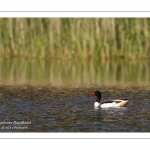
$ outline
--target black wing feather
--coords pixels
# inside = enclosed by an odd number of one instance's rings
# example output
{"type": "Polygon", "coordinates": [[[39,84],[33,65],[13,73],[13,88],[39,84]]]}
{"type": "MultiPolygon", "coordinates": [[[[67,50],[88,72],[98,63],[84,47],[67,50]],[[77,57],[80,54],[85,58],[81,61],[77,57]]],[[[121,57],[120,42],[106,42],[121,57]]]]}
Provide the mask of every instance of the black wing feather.
{"type": "Polygon", "coordinates": [[[110,103],[115,102],[113,101],[104,101],[106,102],[102,102],[101,104],[110,103]]]}
{"type": "MultiPolygon", "coordinates": [[[[114,102],[119,103],[123,101],[119,101],[118,99],[118,101],[112,100],[111,101],[107,101],[100,103],[102,104],[109,103],[113,103],[114,102]]],[[[128,100],[126,99],[120,99],[123,100],[128,100]]]]}

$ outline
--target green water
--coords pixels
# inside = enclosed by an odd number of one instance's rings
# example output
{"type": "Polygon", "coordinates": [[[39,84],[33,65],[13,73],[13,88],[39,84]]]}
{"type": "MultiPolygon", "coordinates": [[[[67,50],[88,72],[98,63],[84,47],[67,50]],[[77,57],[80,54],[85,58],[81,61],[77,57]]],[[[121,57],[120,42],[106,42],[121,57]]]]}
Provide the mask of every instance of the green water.
{"type": "Polygon", "coordinates": [[[0,85],[22,85],[26,84],[33,85],[48,85],[56,87],[67,87],[65,86],[77,87],[108,86],[124,86],[122,87],[131,86],[150,86],[150,61],[141,60],[137,61],[121,60],[101,60],[97,61],[87,60],[82,61],[78,60],[69,60],[65,61],[59,60],[45,60],[39,59],[41,60],[35,59],[21,59],[14,58],[16,59],[0,59],[0,85]]]}

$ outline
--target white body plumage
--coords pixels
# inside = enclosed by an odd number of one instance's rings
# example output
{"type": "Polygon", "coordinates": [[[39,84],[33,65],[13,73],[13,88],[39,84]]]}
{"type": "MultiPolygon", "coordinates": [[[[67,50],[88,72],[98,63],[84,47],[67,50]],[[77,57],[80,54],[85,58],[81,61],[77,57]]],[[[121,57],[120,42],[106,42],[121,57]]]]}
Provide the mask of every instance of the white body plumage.
{"type": "Polygon", "coordinates": [[[110,102],[108,102],[100,104],[99,102],[95,102],[94,104],[94,108],[103,108],[116,107],[125,107],[128,101],[129,100],[113,100],[110,102]]]}

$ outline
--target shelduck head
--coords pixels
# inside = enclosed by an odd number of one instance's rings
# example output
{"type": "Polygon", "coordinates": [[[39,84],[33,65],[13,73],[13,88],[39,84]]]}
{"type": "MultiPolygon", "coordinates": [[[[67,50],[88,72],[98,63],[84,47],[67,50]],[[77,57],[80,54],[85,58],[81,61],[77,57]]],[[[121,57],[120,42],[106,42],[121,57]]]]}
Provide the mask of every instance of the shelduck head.
{"type": "Polygon", "coordinates": [[[98,91],[94,91],[91,93],[91,97],[95,97],[96,96],[95,102],[94,105],[95,108],[101,108],[100,103],[101,97],[101,93],[98,91]]]}
{"type": "Polygon", "coordinates": [[[94,91],[91,93],[91,97],[95,97],[96,95],[97,99],[96,97],[96,102],[100,103],[101,97],[101,93],[98,91],[94,91]]]}

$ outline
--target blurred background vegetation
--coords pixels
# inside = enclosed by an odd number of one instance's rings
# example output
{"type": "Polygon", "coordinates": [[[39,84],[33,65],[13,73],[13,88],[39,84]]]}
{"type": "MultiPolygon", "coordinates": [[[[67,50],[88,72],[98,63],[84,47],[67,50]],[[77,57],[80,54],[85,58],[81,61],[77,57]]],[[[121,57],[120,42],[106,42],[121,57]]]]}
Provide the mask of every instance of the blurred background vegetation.
{"type": "Polygon", "coordinates": [[[16,56],[14,57],[37,58],[49,58],[70,59],[74,58],[87,59],[92,58],[96,59],[103,58],[115,58],[138,59],[146,59],[150,58],[150,41],[149,43],[150,35],[150,18],[0,18],[0,57],[9,57],[16,56]]]}
{"type": "Polygon", "coordinates": [[[0,85],[31,84],[35,85],[38,84],[45,85],[47,84],[60,87],[61,86],[69,86],[73,87],[80,86],[92,86],[96,85],[101,86],[110,85],[114,86],[135,85],[150,85],[150,41],[149,43],[150,35],[150,18],[0,18],[0,85]]]}

